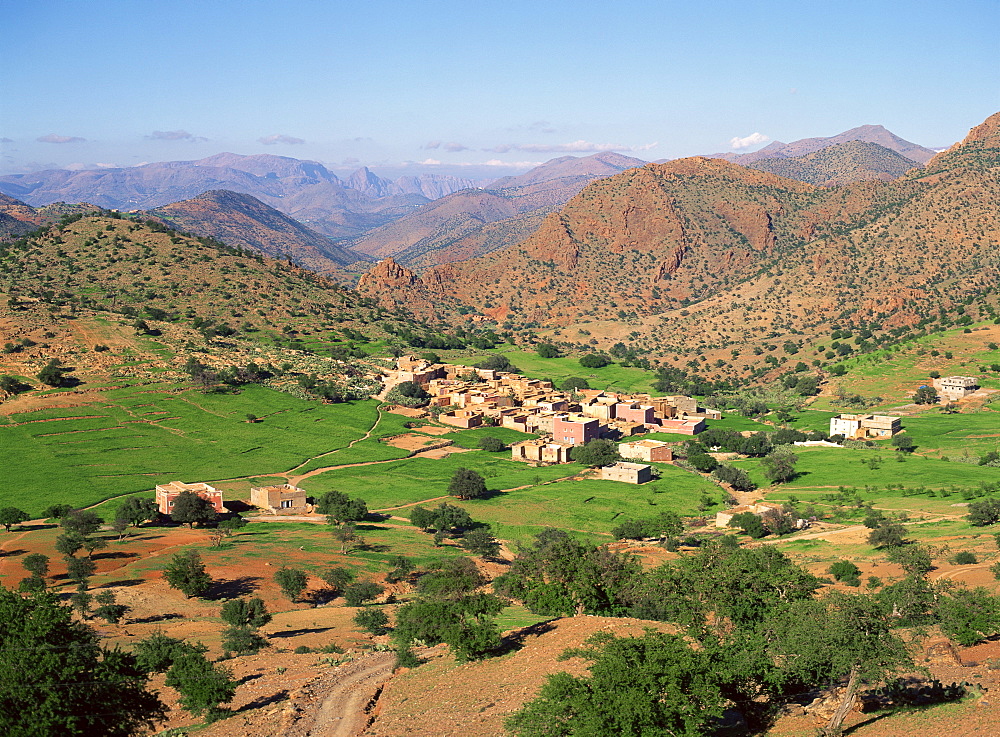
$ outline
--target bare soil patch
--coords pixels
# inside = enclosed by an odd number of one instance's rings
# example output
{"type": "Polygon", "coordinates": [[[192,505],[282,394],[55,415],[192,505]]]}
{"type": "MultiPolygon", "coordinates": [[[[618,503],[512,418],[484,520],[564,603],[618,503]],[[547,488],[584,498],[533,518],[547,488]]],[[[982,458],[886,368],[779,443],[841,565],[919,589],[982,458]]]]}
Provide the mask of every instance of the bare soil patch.
{"type": "Polygon", "coordinates": [[[437,440],[418,434],[408,433],[388,438],[383,441],[388,445],[397,448],[409,451],[419,450],[428,446],[438,444],[448,441],[437,440]]]}

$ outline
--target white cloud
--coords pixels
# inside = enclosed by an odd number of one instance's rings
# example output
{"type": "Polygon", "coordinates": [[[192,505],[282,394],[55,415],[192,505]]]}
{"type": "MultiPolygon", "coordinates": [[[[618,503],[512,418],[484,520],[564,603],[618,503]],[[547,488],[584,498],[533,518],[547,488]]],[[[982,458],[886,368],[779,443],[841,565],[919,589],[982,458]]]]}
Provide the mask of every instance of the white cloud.
{"type": "Polygon", "coordinates": [[[50,134],[38,137],[36,140],[39,142],[62,144],[66,143],[83,142],[87,139],[77,136],[66,136],[54,134],[50,134]]]}
{"type": "Polygon", "coordinates": [[[765,143],[771,139],[769,137],[758,132],[755,132],[750,135],[745,137],[735,137],[730,140],[730,148],[738,150],[765,143]]]}
{"type": "Polygon", "coordinates": [[[442,162],[439,160],[428,158],[423,161],[418,163],[425,165],[440,165],[442,162]]]}
{"type": "Polygon", "coordinates": [[[657,146],[658,142],[651,143],[633,147],[621,144],[603,143],[598,143],[580,140],[561,144],[502,144],[481,150],[497,153],[506,153],[510,151],[519,151],[535,153],[590,153],[614,151],[645,151],[657,146]]]}
{"type": "Polygon", "coordinates": [[[444,144],[445,150],[449,152],[458,152],[466,150],[470,150],[468,147],[460,143],[454,142],[449,142],[444,144]]]}
{"type": "Polygon", "coordinates": [[[153,131],[147,138],[153,140],[180,141],[188,141],[193,142],[209,140],[203,137],[193,135],[185,130],[180,129],[173,131],[153,131]]]}
{"type": "Polygon", "coordinates": [[[430,150],[438,149],[442,144],[442,142],[438,140],[427,142],[422,148],[430,150]]]}
{"type": "Polygon", "coordinates": [[[307,142],[303,139],[282,134],[273,134],[273,135],[262,137],[256,140],[260,143],[266,145],[284,144],[297,145],[307,142]]]}

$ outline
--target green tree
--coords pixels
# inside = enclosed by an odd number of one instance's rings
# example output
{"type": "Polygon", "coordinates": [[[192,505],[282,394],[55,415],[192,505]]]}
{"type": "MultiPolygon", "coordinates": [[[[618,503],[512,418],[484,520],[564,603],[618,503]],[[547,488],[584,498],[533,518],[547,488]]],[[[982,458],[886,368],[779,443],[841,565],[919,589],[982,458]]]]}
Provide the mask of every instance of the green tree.
{"type": "Polygon", "coordinates": [[[438,598],[453,598],[471,594],[477,588],[485,583],[485,579],[479,571],[474,562],[468,558],[460,557],[437,561],[417,582],[417,591],[424,596],[438,598]]]}
{"type": "Polygon", "coordinates": [[[987,638],[1000,634],[1000,599],[984,588],[978,587],[974,589],[955,589],[949,595],[938,597],[936,614],[942,631],[961,645],[966,647],[974,645],[987,638]]]}
{"type": "Polygon", "coordinates": [[[764,537],[768,534],[768,530],[759,516],[752,512],[745,512],[733,515],[728,524],[729,527],[739,529],[752,538],[757,539],[764,537]]]}
{"type": "Polygon", "coordinates": [[[416,567],[414,563],[402,555],[398,555],[389,559],[388,564],[394,567],[386,574],[386,583],[395,584],[408,578],[410,574],[414,571],[416,567]]]}
{"type": "Polygon", "coordinates": [[[383,587],[376,583],[371,581],[358,581],[345,587],[343,591],[347,606],[353,607],[357,607],[380,596],[384,591],[383,587]]]}
{"type": "Polygon", "coordinates": [[[254,630],[246,627],[229,627],[223,632],[222,646],[228,652],[238,655],[248,655],[257,653],[270,645],[269,641],[254,630]]]}
{"type": "Polygon", "coordinates": [[[68,371],[61,367],[58,359],[51,359],[39,372],[35,377],[42,383],[52,387],[57,387],[62,386],[65,380],[64,374],[68,371]]]}
{"type": "Polygon", "coordinates": [[[518,737],[550,737],[574,735],[674,735],[678,737],[700,737],[710,732],[714,722],[721,716],[725,704],[714,665],[707,653],[691,648],[680,636],[647,630],[642,637],[617,637],[608,633],[599,633],[587,640],[588,648],[567,651],[564,656],[582,656],[590,661],[590,676],[575,677],[564,672],[550,675],[536,698],[506,720],[505,727],[518,737]]]}
{"type": "Polygon", "coordinates": [[[353,499],[341,492],[331,490],[319,497],[316,503],[316,511],[321,514],[327,515],[328,522],[333,525],[341,524],[346,521],[361,521],[366,519],[369,513],[365,502],[357,498],[353,499]]]}
{"type": "Polygon", "coordinates": [[[24,557],[21,562],[23,567],[30,573],[41,578],[45,578],[48,574],[49,570],[49,560],[48,556],[38,553],[32,553],[24,557]]]}
{"type": "Polygon", "coordinates": [[[388,617],[385,612],[380,609],[364,608],[357,612],[353,618],[353,622],[362,630],[376,636],[384,635],[389,631],[388,622],[388,617]]]}
{"type": "Polygon", "coordinates": [[[179,691],[181,707],[195,716],[205,715],[209,721],[214,721],[225,714],[225,710],[220,708],[220,704],[230,702],[235,695],[237,683],[228,669],[211,663],[200,652],[182,654],[174,661],[167,674],[165,684],[179,691]]]}
{"type": "Polygon", "coordinates": [[[499,553],[501,548],[501,544],[494,536],[489,526],[486,525],[467,531],[460,540],[459,545],[466,550],[485,559],[495,559],[499,553]]]}
{"type": "Polygon", "coordinates": [[[930,386],[923,385],[917,389],[912,398],[915,404],[936,404],[939,398],[937,392],[930,386]]]}
{"type": "Polygon", "coordinates": [[[559,386],[560,389],[565,392],[576,392],[580,390],[587,390],[591,389],[589,382],[586,378],[578,377],[567,377],[559,386]]]}
{"type": "Polygon", "coordinates": [[[181,640],[167,636],[160,632],[155,632],[148,637],[135,643],[133,650],[137,666],[145,673],[166,673],[177,659],[183,655],[191,653],[207,653],[207,648],[202,645],[192,645],[181,640]]]}
{"type": "Polygon", "coordinates": [[[610,365],[612,362],[609,356],[598,353],[587,353],[579,359],[580,366],[587,368],[601,368],[610,365]]]}
{"type": "Polygon", "coordinates": [[[75,532],[67,532],[57,537],[55,544],[56,550],[65,556],[72,557],[82,548],[87,539],[84,536],[75,532]]]}
{"type": "Polygon", "coordinates": [[[117,602],[116,597],[113,591],[105,589],[94,596],[94,600],[98,605],[94,612],[94,616],[99,617],[110,623],[119,623],[126,615],[130,611],[130,607],[117,602]]]}
{"type": "Polygon", "coordinates": [[[1000,519],[1000,499],[990,499],[983,500],[969,503],[968,510],[967,519],[972,526],[986,526],[996,524],[1000,519]]]}
{"type": "Polygon", "coordinates": [[[63,528],[69,532],[73,532],[85,536],[91,535],[99,531],[105,521],[96,513],[89,510],[75,510],[68,513],[61,518],[60,523],[63,528]]]}
{"type": "Polygon", "coordinates": [[[169,564],[164,570],[164,576],[170,587],[180,590],[186,597],[199,596],[207,592],[212,584],[212,579],[205,567],[198,552],[194,550],[188,550],[173,555],[169,564]]]}
{"type": "Polygon", "coordinates": [[[495,617],[504,607],[506,602],[497,596],[479,593],[457,599],[417,600],[404,605],[396,611],[396,626],[392,637],[402,648],[419,639],[429,644],[446,643],[451,647],[459,661],[480,659],[495,651],[501,645],[500,634],[495,622],[495,617]]]}
{"type": "Polygon", "coordinates": [[[483,436],[479,441],[479,447],[488,452],[500,452],[506,450],[507,448],[506,444],[498,438],[491,436],[483,436]]]}
{"type": "Polygon", "coordinates": [[[412,523],[424,531],[432,529],[449,534],[454,534],[475,528],[476,524],[463,508],[443,502],[435,508],[429,509],[419,506],[413,508],[410,517],[412,523]]]}
{"type": "Polygon", "coordinates": [[[821,601],[809,600],[794,602],[777,614],[773,625],[778,637],[772,646],[775,657],[783,664],[784,676],[812,684],[847,680],[847,686],[841,703],[823,731],[829,737],[841,735],[843,722],[853,705],[861,682],[872,684],[886,681],[896,674],[913,667],[912,659],[903,640],[893,632],[888,613],[869,596],[832,592],[821,601]]]}
{"type": "Polygon", "coordinates": [[[118,509],[116,513],[116,519],[126,520],[132,526],[137,527],[146,522],[156,520],[159,515],[158,506],[154,500],[130,495],[118,509]]]}
{"type": "Polygon", "coordinates": [[[346,522],[333,528],[332,532],[333,538],[341,544],[341,552],[346,555],[356,548],[362,547],[364,543],[363,539],[357,534],[355,522],[346,522]]]}
{"type": "Polygon", "coordinates": [[[621,460],[617,445],[610,440],[594,439],[584,445],[574,447],[571,452],[573,460],[585,466],[594,467],[611,465],[621,460]]]}
{"type": "Polygon", "coordinates": [[[272,617],[268,611],[263,600],[258,597],[244,599],[233,599],[224,603],[221,610],[221,618],[232,627],[239,627],[257,629],[265,625],[271,621],[272,617]]]}
{"type": "Polygon", "coordinates": [[[891,443],[898,451],[906,453],[912,453],[917,446],[916,442],[906,433],[901,433],[896,435],[892,438],[891,443]]]}
{"type": "Polygon", "coordinates": [[[471,500],[485,498],[488,494],[484,478],[478,472],[460,467],[454,471],[447,491],[449,495],[464,500],[471,500]]]}
{"type": "Polygon", "coordinates": [[[876,528],[872,530],[868,537],[868,543],[876,548],[894,548],[904,544],[905,528],[900,524],[888,521],[884,521],[876,528]]]}
{"type": "Polygon", "coordinates": [[[193,528],[195,524],[205,524],[215,522],[218,516],[216,511],[211,502],[194,492],[188,491],[183,491],[175,497],[170,513],[171,519],[175,522],[186,524],[193,528]]]}
{"type": "Polygon", "coordinates": [[[494,590],[500,595],[519,599],[533,612],[547,616],[567,616],[575,614],[620,615],[628,611],[630,598],[641,568],[633,556],[615,552],[604,546],[597,546],[577,541],[564,531],[549,528],[538,534],[532,544],[521,549],[505,574],[494,580],[494,590]]]}
{"type": "Polygon", "coordinates": [[[66,559],[67,565],[67,577],[79,585],[84,585],[87,580],[92,576],[96,569],[96,565],[90,558],[80,558],[70,557],[66,559]]]}
{"type": "Polygon", "coordinates": [[[852,562],[845,560],[837,560],[831,564],[828,570],[831,575],[837,580],[852,586],[860,586],[860,569],[852,562]]]}
{"type": "Polygon", "coordinates": [[[771,481],[777,483],[784,483],[796,477],[795,466],[799,456],[782,446],[778,446],[762,459],[761,463],[765,476],[771,481]]]}
{"type": "Polygon", "coordinates": [[[3,525],[6,531],[10,532],[12,526],[17,525],[29,520],[30,516],[21,509],[10,506],[0,508],[0,525],[3,525]]]}
{"type": "Polygon", "coordinates": [[[283,594],[291,601],[295,602],[306,588],[307,582],[307,577],[305,573],[299,569],[287,568],[284,567],[275,573],[274,579],[281,589],[283,594]]]}
{"type": "Polygon", "coordinates": [[[341,567],[335,567],[328,570],[323,574],[322,579],[332,591],[335,595],[341,593],[344,589],[354,578],[354,574],[348,569],[341,567]]]}
{"type": "Polygon", "coordinates": [[[165,708],[156,695],[146,690],[146,674],[137,667],[135,658],[119,650],[102,648],[95,633],[84,624],[74,620],[70,608],[59,603],[58,596],[46,591],[27,597],[0,587],[0,733],[16,737],[46,737],[50,735],[92,737],[127,737],[152,727],[165,717],[165,708]],[[113,705],[113,708],[94,708],[98,705],[113,705]]]}

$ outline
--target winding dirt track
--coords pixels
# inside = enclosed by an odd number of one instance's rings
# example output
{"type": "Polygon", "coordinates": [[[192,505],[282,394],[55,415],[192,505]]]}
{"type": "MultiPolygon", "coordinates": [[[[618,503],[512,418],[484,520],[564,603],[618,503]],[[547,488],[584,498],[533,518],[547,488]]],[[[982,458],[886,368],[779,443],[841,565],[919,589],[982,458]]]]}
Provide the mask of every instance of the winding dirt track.
{"type": "Polygon", "coordinates": [[[328,683],[316,683],[312,688],[322,692],[322,700],[308,708],[294,725],[284,733],[288,737],[353,737],[364,731],[374,719],[374,710],[382,688],[392,675],[395,659],[394,652],[372,654],[332,674],[328,683]]]}

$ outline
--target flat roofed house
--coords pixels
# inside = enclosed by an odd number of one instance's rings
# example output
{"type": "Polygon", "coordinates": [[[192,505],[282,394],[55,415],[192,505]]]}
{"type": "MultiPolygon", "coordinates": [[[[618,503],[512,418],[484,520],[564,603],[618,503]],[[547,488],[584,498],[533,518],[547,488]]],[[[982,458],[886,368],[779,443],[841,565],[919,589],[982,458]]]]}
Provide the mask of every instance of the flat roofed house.
{"type": "Polygon", "coordinates": [[[669,433],[689,435],[694,435],[703,431],[707,428],[704,419],[664,419],[660,421],[660,428],[662,432],[669,433]]]}
{"type": "Polygon", "coordinates": [[[178,481],[174,481],[167,484],[155,485],[155,497],[158,508],[162,514],[169,515],[174,504],[176,497],[183,492],[192,492],[210,502],[217,513],[224,514],[226,510],[223,505],[222,492],[205,483],[186,483],[178,481]]]}
{"type": "Polygon", "coordinates": [[[961,399],[973,393],[979,388],[978,377],[960,376],[951,376],[938,379],[934,381],[935,387],[943,398],[950,401],[961,399]]]}
{"type": "Polygon", "coordinates": [[[310,511],[310,506],[307,502],[306,492],[302,489],[288,484],[251,488],[251,504],[266,511],[274,513],[304,513],[310,511]]]}
{"type": "Polygon", "coordinates": [[[841,435],[849,439],[888,438],[901,431],[901,418],[897,416],[874,415],[868,414],[842,414],[830,419],[830,435],[841,435]]]}
{"type": "Polygon", "coordinates": [[[579,416],[557,416],[553,419],[552,433],[556,442],[572,445],[584,445],[589,441],[600,437],[600,424],[598,419],[579,416]]]}
{"type": "Polygon", "coordinates": [[[652,470],[649,465],[626,462],[622,461],[609,466],[602,467],[601,472],[601,479],[634,484],[641,484],[652,480],[652,470]]]}
{"type": "Polygon", "coordinates": [[[650,439],[622,443],[618,447],[619,453],[623,458],[648,462],[669,462],[673,460],[672,446],[666,442],[650,439]]]}
{"type": "Polygon", "coordinates": [[[525,440],[511,445],[511,460],[525,462],[535,465],[545,465],[571,463],[571,446],[566,444],[554,442],[547,438],[525,440]]]}

